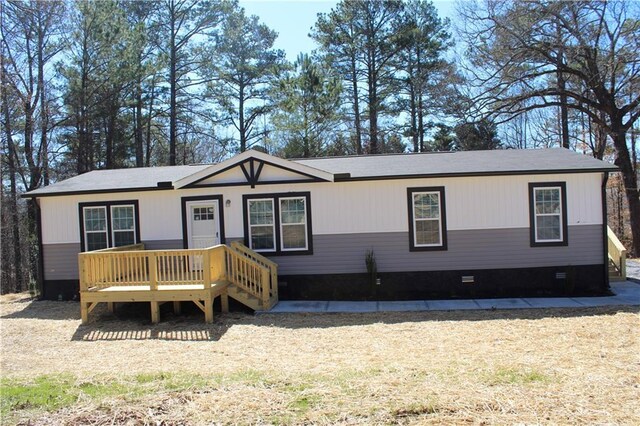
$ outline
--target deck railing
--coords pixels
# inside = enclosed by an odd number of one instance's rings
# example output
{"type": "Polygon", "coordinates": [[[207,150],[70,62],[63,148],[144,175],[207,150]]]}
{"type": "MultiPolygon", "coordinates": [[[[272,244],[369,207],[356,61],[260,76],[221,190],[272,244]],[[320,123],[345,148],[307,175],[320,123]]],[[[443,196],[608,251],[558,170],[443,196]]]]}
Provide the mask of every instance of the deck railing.
{"type": "Polygon", "coordinates": [[[260,300],[264,308],[268,310],[277,298],[277,264],[243,246],[229,247],[224,244],[202,249],[162,250],[144,250],[144,244],[137,244],[128,246],[81,253],[79,259],[80,291],[88,291],[111,287],[148,285],[150,290],[158,290],[159,285],[171,285],[176,286],[198,284],[210,289],[212,283],[221,280],[226,280],[260,300]]]}
{"type": "Polygon", "coordinates": [[[610,227],[607,227],[608,243],[608,254],[609,258],[614,265],[620,276],[620,280],[626,280],[626,262],[627,252],[625,248],[613,231],[610,227]]]}
{"type": "Polygon", "coordinates": [[[265,272],[264,269],[268,270],[268,277],[266,276],[262,278],[263,282],[268,283],[268,285],[263,286],[263,293],[261,296],[262,300],[278,300],[278,280],[277,271],[278,265],[271,260],[248,248],[239,241],[235,241],[230,244],[231,252],[234,251],[244,257],[249,259],[258,264],[263,268],[263,273],[265,272]]]}

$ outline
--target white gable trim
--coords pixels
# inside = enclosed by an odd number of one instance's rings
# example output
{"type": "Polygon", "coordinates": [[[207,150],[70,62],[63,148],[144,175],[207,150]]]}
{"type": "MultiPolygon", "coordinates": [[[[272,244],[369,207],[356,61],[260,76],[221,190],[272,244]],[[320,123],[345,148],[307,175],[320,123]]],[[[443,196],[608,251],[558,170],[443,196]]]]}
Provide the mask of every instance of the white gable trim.
{"type": "Polygon", "coordinates": [[[191,185],[236,166],[239,167],[244,163],[252,159],[262,162],[309,177],[331,182],[334,181],[334,175],[325,171],[280,158],[255,150],[248,150],[220,163],[210,166],[200,171],[178,180],[173,183],[174,188],[179,189],[191,185]]]}

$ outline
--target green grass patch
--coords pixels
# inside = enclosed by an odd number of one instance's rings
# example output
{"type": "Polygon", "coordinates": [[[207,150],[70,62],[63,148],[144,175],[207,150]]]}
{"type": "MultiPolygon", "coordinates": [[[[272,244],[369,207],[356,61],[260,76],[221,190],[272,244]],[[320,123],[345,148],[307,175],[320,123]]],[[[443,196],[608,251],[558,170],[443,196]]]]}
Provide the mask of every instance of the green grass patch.
{"type": "Polygon", "coordinates": [[[162,390],[178,392],[193,389],[200,389],[218,381],[216,377],[206,378],[199,375],[179,373],[161,372],[159,373],[142,373],[135,376],[134,379],[135,385],[139,385],[145,390],[162,390]]]}
{"type": "Polygon", "coordinates": [[[524,385],[536,383],[546,383],[550,381],[550,378],[542,373],[534,370],[521,370],[514,368],[500,368],[486,375],[486,383],[490,385],[524,385]]]}
{"type": "Polygon", "coordinates": [[[81,397],[92,399],[100,399],[110,396],[126,393],[127,387],[117,382],[93,382],[79,381],[69,375],[48,375],[38,377],[30,381],[21,381],[13,379],[0,379],[0,414],[4,419],[10,412],[18,410],[52,411],[75,404],[81,397]]]}
{"type": "Polygon", "coordinates": [[[197,375],[182,373],[178,374],[170,373],[147,373],[116,378],[103,376],[87,380],[80,380],[71,375],[46,375],[37,377],[33,379],[0,379],[0,417],[5,418],[15,413],[24,412],[40,413],[57,411],[62,408],[73,406],[79,401],[90,401],[99,402],[111,397],[117,397],[127,401],[137,400],[147,395],[169,391],[176,392],[199,389],[218,382],[216,377],[207,378],[197,375]]]}

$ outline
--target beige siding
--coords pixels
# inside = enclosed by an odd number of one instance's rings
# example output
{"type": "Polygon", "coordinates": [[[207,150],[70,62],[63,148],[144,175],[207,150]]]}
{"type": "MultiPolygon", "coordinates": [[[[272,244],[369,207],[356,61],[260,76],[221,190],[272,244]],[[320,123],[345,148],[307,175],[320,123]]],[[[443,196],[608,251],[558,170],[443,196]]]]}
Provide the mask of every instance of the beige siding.
{"type": "Polygon", "coordinates": [[[253,189],[247,186],[240,186],[110,194],[52,197],[41,198],[44,244],[79,243],[78,202],[139,199],[141,240],[182,240],[181,197],[216,194],[231,202],[229,208],[224,205],[225,235],[240,236],[244,235],[243,222],[242,195],[294,191],[311,191],[313,234],[320,235],[408,232],[407,187],[445,186],[448,231],[524,228],[529,227],[528,182],[563,181],[567,182],[568,218],[569,225],[598,225],[602,223],[600,193],[601,173],[586,174],[425,179],[360,182],[261,185],[253,189]]]}

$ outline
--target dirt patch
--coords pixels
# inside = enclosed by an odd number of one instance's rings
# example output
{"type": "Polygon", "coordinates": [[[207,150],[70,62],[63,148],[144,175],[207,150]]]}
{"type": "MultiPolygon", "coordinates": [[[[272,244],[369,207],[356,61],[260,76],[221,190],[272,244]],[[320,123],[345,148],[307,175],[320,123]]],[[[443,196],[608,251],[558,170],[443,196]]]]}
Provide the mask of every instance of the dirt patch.
{"type": "Polygon", "coordinates": [[[170,372],[198,378],[193,387],[174,391],[152,387],[146,394],[83,400],[52,413],[16,413],[15,418],[42,424],[122,424],[130,418],[130,424],[277,423],[359,424],[392,423],[640,423],[640,321],[637,308],[620,308],[307,315],[218,315],[213,325],[204,324],[199,314],[176,317],[167,314],[158,326],[149,325],[147,316],[130,307],[121,309],[119,319],[98,308],[96,321],[81,327],[77,302],[18,301],[0,303],[1,367],[5,379],[24,382],[46,374],[70,374],[82,380],[121,381],[125,387],[143,375],[170,372]]]}

